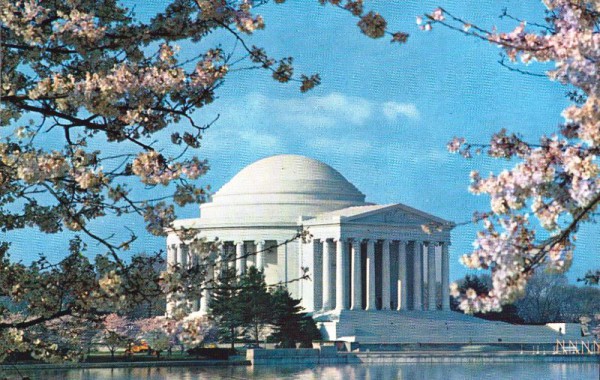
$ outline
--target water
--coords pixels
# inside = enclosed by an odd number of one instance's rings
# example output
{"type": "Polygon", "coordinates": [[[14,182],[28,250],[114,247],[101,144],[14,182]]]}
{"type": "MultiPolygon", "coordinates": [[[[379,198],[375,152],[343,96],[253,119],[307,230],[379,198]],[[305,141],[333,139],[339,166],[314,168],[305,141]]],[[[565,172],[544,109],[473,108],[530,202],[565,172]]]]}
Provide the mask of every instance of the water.
{"type": "MultiPolygon", "coordinates": [[[[267,366],[197,367],[104,369],[61,370],[26,372],[20,373],[33,379],[56,380],[126,380],[142,379],[155,380],[230,379],[288,379],[305,380],[330,379],[357,380],[361,379],[380,380],[395,379],[414,380],[425,379],[429,380],[508,379],[530,380],[561,379],[576,380],[600,379],[600,365],[591,363],[523,363],[489,364],[474,363],[472,364],[399,364],[377,365],[339,365],[306,367],[292,366],[267,366]]],[[[0,374],[0,378],[7,375],[9,380],[19,378],[15,372],[0,374]]]]}

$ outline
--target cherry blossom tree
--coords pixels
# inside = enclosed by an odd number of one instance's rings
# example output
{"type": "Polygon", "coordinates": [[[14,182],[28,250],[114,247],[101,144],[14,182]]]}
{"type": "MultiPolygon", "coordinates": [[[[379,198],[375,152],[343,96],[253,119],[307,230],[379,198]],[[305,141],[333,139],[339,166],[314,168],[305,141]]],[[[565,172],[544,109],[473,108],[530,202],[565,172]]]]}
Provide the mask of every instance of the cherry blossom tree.
{"type": "MultiPolygon", "coordinates": [[[[234,70],[258,68],[280,83],[297,83],[304,93],[320,83],[319,74],[296,74],[291,57],[272,58],[263,47],[249,45],[244,38],[266,27],[264,18],[256,12],[268,0],[173,0],[146,22],[115,0],[95,1],[3,0],[0,4],[0,101],[0,211],[0,229],[5,232],[35,228],[44,234],[63,234],[70,238],[70,248],[57,263],[43,255],[29,266],[11,259],[9,241],[0,242],[0,295],[10,303],[25,305],[19,316],[4,307],[0,315],[0,335],[7,346],[36,346],[32,328],[50,321],[68,316],[100,323],[104,316],[168,294],[199,294],[206,268],[179,268],[151,276],[147,270],[162,260],[160,251],[132,261],[126,253],[138,236],[106,236],[95,222],[132,213],[145,221],[148,233],[161,236],[175,218],[175,207],[204,201],[209,187],[197,187],[197,180],[210,168],[198,151],[203,132],[213,124],[214,119],[199,120],[193,113],[213,101],[219,87],[234,70]],[[196,55],[182,59],[178,49],[181,44],[195,47],[196,55]],[[222,40],[211,47],[203,42],[208,34],[218,35],[222,40]],[[225,41],[233,41],[239,49],[225,52],[221,47],[225,41]],[[144,186],[143,197],[133,190],[144,186]]],[[[377,39],[388,34],[394,42],[406,42],[407,34],[387,32],[384,18],[363,8],[362,1],[322,1],[348,11],[357,18],[360,32],[377,39]]]]}
{"type": "Polygon", "coordinates": [[[108,348],[111,354],[111,359],[115,360],[114,357],[116,350],[127,345],[134,338],[132,333],[135,325],[125,317],[114,313],[112,313],[105,316],[102,326],[102,328],[98,335],[99,341],[108,348]]]}
{"type": "Polygon", "coordinates": [[[214,322],[205,316],[189,316],[178,323],[177,330],[177,340],[186,347],[195,347],[203,344],[206,342],[213,342],[217,340],[218,330],[214,322]]]}
{"type": "MultiPolygon", "coordinates": [[[[569,269],[573,256],[578,231],[583,224],[596,222],[596,215],[600,198],[600,171],[596,157],[600,148],[600,125],[597,121],[600,115],[600,71],[598,65],[600,54],[600,2],[596,0],[543,0],[547,10],[542,23],[529,23],[505,12],[502,16],[515,22],[515,28],[507,32],[482,28],[472,20],[465,20],[443,8],[438,8],[429,13],[415,18],[420,30],[431,31],[436,26],[444,27],[502,48],[509,65],[502,59],[501,64],[510,70],[527,75],[541,75],[515,66],[519,62],[526,65],[551,63],[555,65],[544,76],[567,87],[572,104],[561,112],[565,122],[535,143],[525,141],[517,131],[511,133],[505,128],[492,135],[489,144],[472,143],[459,136],[448,143],[448,150],[468,158],[484,153],[493,158],[516,161],[515,167],[485,177],[476,171],[472,171],[470,191],[475,194],[490,196],[490,210],[474,213],[473,222],[482,226],[475,239],[473,252],[462,256],[461,261],[467,268],[491,271],[492,289],[486,294],[479,294],[472,288],[461,294],[456,283],[452,287],[452,296],[461,298],[460,308],[469,313],[499,311],[503,305],[512,303],[523,296],[527,282],[536,271],[563,272],[569,269]]],[[[361,29],[367,35],[377,38],[387,34],[387,22],[383,16],[372,13],[359,21],[370,19],[369,26],[361,29]]],[[[600,271],[593,269],[588,272],[582,280],[589,284],[599,284],[600,271]]],[[[425,232],[441,227],[436,225],[423,225],[425,232]]],[[[329,1],[339,6],[340,1],[329,1]]]]}
{"type": "MultiPolygon", "coordinates": [[[[536,270],[563,272],[568,269],[572,260],[578,231],[583,223],[594,223],[600,197],[600,183],[598,163],[596,157],[600,148],[599,110],[600,80],[598,61],[600,57],[598,25],[600,18],[600,1],[544,0],[547,9],[546,24],[531,24],[510,16],[517,24],[514,30],[507,32],[483,29],[473,22],[464,20],[441,8],[416,20],[422,30],[429,31],[435,26],[442,26],[475,38],[487,41],[502,48],[507,58],[514,63],[554,63],[554,68],[545,73],[548,78],[568,87],[573,104],[563,111],[564,123],[552,133],[541,137],[539,143],[533,144],[523,140],[517,132],[512,133],[504,129],[493,135],[489,144],[473,144],[460,137],[454,138],[448,145],[448,149],[469,158],[475,153],[486,152],[490,157],[516,161],[515,167],[485,177],[476,171],[472,171],[470,191],[475,194],[483,194],[490,197],[490,211],[475,213],[473,221],[482,227],[476,238],[473,252],[462,257],[461,262],[469,268],[491,270],[493,287],[488,294],[478,295],[472,288],[460,295],[455,285],[453,289],[454,296],[461,296],[461,308],[469,312],[499,310],[503,304],[512,303],[524,294],[526,284],[536,270]]],[[[598,272],[590,272],[586,277],[588,283],[598,283],[598,272]]],[[[513,66],[508,66],[512,70],[529,73],[513,66]]]]}
{"type": "Polygon", "coordinates": [[[162,317],[145,318],[134,322],[139,329],[139,333],[138,338],[146,341],[153,352],[156,352],[158,358],[162,352],[176,345],[182,345],[185,347],[194,347],[204,342],[205,339],[214,339],[216,335],[216,329],[214,323],[204,316],[190,316],[178,321],[162,317]]]}
{"type": "Polygon", "coordinates": [[[155,352],[158,358],[160,356],[161,352],[166,350],[176,344],[176,329],[175,324],[171,323],[163,317],[155,317],[153,318],[139,319],[136,323],[140,331],[139,338],[147,342],[151,352],[155,352]]]}

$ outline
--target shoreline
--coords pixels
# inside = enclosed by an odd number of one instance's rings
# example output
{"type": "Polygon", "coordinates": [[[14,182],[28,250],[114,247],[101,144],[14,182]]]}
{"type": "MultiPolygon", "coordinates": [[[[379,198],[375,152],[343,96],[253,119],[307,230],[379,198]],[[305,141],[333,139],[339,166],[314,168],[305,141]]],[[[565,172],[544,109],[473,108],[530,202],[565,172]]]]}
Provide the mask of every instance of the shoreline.
{"type": "Polygon", "coordinates": [[[230,366],[248,366],[252,363],[248,360],[242,359],[240,360],[174,360],[156,361],[106,362],[88,363],[84,362],[78,363],[28,363],[0,364],[0,371],[35,370],[55,370],[88,369],[102,369],[125,368],[140,368],[163,367],[199,367],[230,366]]]}
{"type": "Polygon", "coordinates": [[[487,353],[483,352],[475,353],[421,352],[391,352],[361,352],[341,353],[334,356],[312,356],[284,354],[266,355],[260,359],[256,358],[225,360],[171,360],[148,362],[143,361],[135,362],[68,363],[10,364],[0,364],[0,372],[6,372],[48,370],[112,369],[131,368],[207,367],[250,366],[255,365],[259,366],[296,365],[300,366],[329,365],[354,365],[391,364],[446,363],[450,364],[471,363],[515,363],[520,362],[543,363],[600,363],[600,355],[571,355],[547,353],[538,353],[500,352],[487,353]]]}
{"type": "Polygon", "coordinates": [[[359,352],[353,354],[354,358],[348,358],[348,363],[352,364],[354,359],[358,363],[372,364],[399,363],[505,363],[528,362],[559,363],[600,363],[600,355],[571,355],[547,353],[494,352],[463,353],[431,352],[424,353],[412,352],[406,352],[401,354],[386,352],[359,352]]]}

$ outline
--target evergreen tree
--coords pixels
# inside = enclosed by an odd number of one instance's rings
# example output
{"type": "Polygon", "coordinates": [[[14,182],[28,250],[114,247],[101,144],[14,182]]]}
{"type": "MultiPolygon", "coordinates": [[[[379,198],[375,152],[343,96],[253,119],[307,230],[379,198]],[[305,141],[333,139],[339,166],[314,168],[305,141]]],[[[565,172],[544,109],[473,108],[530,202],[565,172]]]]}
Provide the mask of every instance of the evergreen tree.
{"type": "Polygon", "coordinates": [[[218,282],[213,294],[210,305],[212,312],[212,316],[219,328],[218,332],[220,341],[230,341],[233,349],[235,340],[238,336],[238,331],[241,327],[257,345],[260,341],[262,333],[268,325],[272,325],[276,331],[272,335],[284,348],[294,348],[298,342],[303,347],[311,347],[312,341],[322,338],[312,318],[302,311],[299,300],[292,298],[290,294],[285,287],[279,287],[269,292],[262,272],[255,267],[250,267],[245,274],[236,279],[235,269],[228,269],[218,282]]]}
{"type": "Polygon", "coordinates": [[[236,273],[234,268],[227,268],[222,274],[217,281],[217,285],[213,291],[210,304],[212,318],[216,323],[218,327],[218,337],[221,342],[225,342],[229,341],[233,350],[234,344],[238,335],[237,330],[243,326],[243,320],[242,311],[243,305],[239,300],[240,293],[237,281],[236,273]]]}
{"type": "Polygon", "coordinates": [[[301,323],[300,348],[312,348],[312,342],[316,340],[321,340],[322,338],[321,333],[312,317],[304,313],[301,323]]]}
{"type": "Polygon", "coordinates": [[[268,292],[263,273],[255,267],[250,267],[245,274],[240,277],[239,286],[238,305],[242,307],[241,314],[243,323],[247,331],[254,342],[258,344],[260,340],[260,336],[266,326],[271,323],[273,319],[272,302],[271,294],[268,292]]]}
{"type": "Polygon", "coordinates": [[[279,343],[281,348],[295,348],[295,343],[301,341],[301,328],[303,313],[300,312],[304,309],[300,306],[300,300],[293,299],[285,287],[277,287],[272,294],[273,300],[273,307],[274,321],[273,319],[274,331],[272,337],[279,343]]]}
{"type": "Polygon", "coordinates": [[[313,319],[305,313],[302,313],[302,308],[300,305],[300,300],[292,298],[287,289],[283,287],[278,287],[272,293],[274,334],[273,332],[272,337],[279,342],[282,348],[295,348],[297,343],[301,343],[301,347],[311,347],[312,341],[320,339],[321,335],[313,319]]]}

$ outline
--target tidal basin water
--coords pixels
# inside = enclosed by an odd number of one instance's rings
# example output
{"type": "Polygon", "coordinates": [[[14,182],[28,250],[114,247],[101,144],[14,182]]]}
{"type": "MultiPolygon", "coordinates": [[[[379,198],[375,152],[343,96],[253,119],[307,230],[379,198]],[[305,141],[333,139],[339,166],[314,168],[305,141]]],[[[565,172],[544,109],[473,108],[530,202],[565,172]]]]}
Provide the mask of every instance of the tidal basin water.
{"type": "MultiPolygon", "coordinates": [[[[98,380],[102,379],[127,380],[139,379],[158,380],[228,379],[291,379],[304,380],[333,379],[354,380],[365,379],[376,380],[399,379],[405,380],[420,379],[460,380],[471,379],[517,379],[521,380],[572,379],[584,380],[589,379],[600,379],[600,365],[596,363],[514,363],[488,364],[475,363],[471,364],[399,364],[377,365],[341,365],[304,367],[294,366],[258,366],[171,368],[147,368],[107,369],[57,370],[38,372],[21,372],[21,376],[27,374],[31,379],[66,380],[98,380]]],[[[10,373],[0,373],[0,378],[7,375],[9,379],[17,378],[17,374],[11,371],[10,373]]]]}

